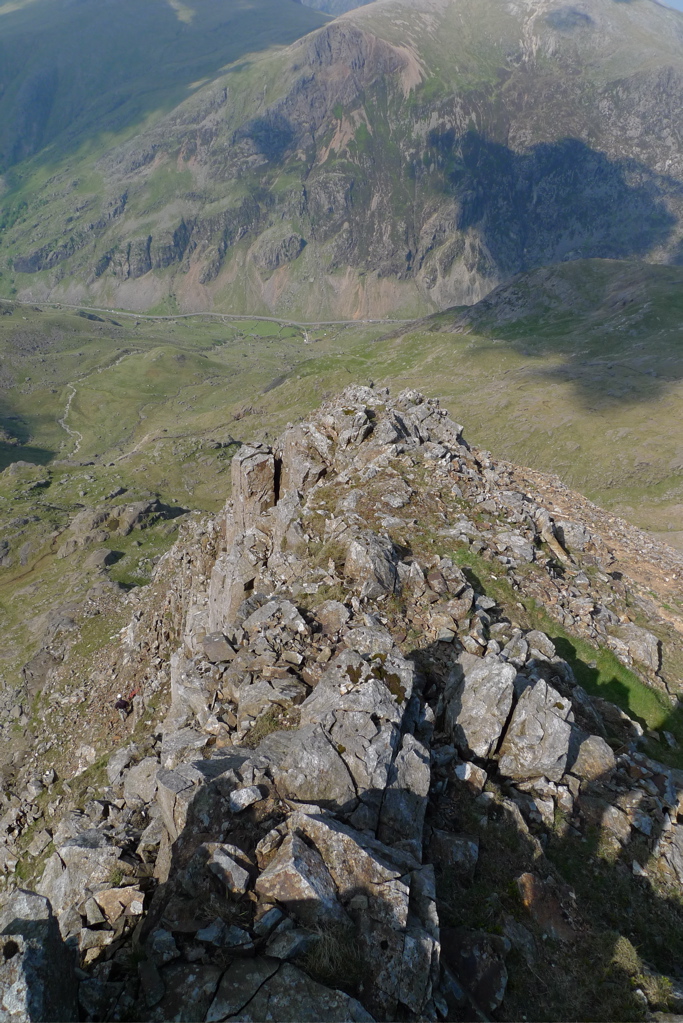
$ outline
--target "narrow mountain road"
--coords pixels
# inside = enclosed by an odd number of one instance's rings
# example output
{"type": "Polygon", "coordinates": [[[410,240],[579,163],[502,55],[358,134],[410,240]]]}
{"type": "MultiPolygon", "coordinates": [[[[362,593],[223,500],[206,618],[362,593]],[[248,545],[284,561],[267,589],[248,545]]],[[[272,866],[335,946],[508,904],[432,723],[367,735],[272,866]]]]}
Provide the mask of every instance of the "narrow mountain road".
{"type": "Polygon", "coordinates": [[[39,301],[12,300],[15,304],[23,306],[44,306],[56,309],[73,309],[109,315],[132,317],[138,320],[161,321],[171,321],[194,318],[212,318],[224,321],[259,321],[270,322],[302,329],[321,326],[346,326],[380,324],[404,324],[414,322],[410,319],[399,319],[385,318],[321,321],[296,321],[260,315],[248,315],[213,312],[180,313],[173,315],[155,315],[98,307],[91,307],[78,304],[58,303],[39,301]]]}

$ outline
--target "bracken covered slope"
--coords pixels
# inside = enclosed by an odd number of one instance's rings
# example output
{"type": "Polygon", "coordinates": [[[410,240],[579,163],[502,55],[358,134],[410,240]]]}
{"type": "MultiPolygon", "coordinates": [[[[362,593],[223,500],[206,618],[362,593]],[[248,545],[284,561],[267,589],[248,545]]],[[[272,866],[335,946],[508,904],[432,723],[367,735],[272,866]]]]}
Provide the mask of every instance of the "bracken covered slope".
{"type": "Polygon", "coordinates": [[[144,309],[154,307],[278,313],[309,319],[420,313],[478,300],[497,284],[522,270],[567,259],[594,257],[676,262],[680,257],[683,148],[678,120],[683,64],[683,18],[651,0],[595,0],[568,5],[561,0],[380,0],[341,16],[287,48],[241,60],[147,131],[101,155],[68,160],[46,179],[43,171],[6,196],[9,211],[1,248],[10,268],[5,282],[26,299],[59,298],[144,309]]]}
{"type": "MultiPolygon", "coordinates": [[[[460,426],[418,392],[351,387],[269,445],[243,446],[234,459],[232,497],[219,517],[190,523],[147,587],[118,600],[130,619],[67,697],[70,649],[46,675],[35,748],[8,781],[0,827],[6,890],[0,908],[0,1004],[10,1020],[330,1020],[645,1019],[683,1004],[678,976],[683,928],[683,840],[679,710],[683,623],[672,604],[680,595],[683,558],[570,492],[556,480],[492,458],[466,444],[460,426]],[[124,688],[132,709],[112,710],[111,703],[124,688]]],[[[114,614],[115,595],[104,587],[79,614],[114,614]]]]}

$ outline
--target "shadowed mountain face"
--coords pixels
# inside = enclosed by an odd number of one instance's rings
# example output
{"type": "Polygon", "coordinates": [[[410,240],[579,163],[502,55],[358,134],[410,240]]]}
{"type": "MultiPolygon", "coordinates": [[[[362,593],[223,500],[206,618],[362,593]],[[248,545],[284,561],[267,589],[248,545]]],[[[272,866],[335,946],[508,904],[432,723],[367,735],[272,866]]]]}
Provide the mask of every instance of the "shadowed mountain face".
{"type": "Polygon", "coordinates": [[[191,4],[154,0],[23,0],[0,5],[0,173],[51,145],[49,159],[104,132],[120,131],[158,110],[168,110],[184,99],[195,82],[215,75],[220,68],[247,52],[290,42],[321,24],[324,19],[291,0],[282,3],[239,0],[192,0],[191,4]]]}
{"type": "Polygon", "coordinates": [[[473,0],[380,0],[344,15],[288,48],[240,60],[154,126],[121,145],[58,166],[48,185],[28,172],[6,196],[7,211],[0,243],[20,296],[173,310],[209,308],[279,313],[304,318],[409,315],[477,301],[516,272],[563,260],[591,257],[679,262],[683,232],[683,140],[678,121],[683,81],[683,18],[651,0],[596,0],[592,3],[473,0]],[[40,223],[30,213],[38,203],[40,223]]]}

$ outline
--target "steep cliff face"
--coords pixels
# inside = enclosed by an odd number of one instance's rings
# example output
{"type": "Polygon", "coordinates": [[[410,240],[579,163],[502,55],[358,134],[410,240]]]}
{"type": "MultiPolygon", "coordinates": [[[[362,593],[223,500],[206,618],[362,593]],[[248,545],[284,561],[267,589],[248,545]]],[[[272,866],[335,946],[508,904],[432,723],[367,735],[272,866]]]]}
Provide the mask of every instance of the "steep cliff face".
{"type": "MultiPolygon", "coordinates": [[[[274,445],[243,446],[233,461],[232,497],[217,519],[194,523],[160,563],[154,583],[135,597],[131,618],[101,668],[111,687],[136,685],[125,741],[90,767],[72,762],[66,787],[68,749],[56,772],[37,758],[20,771],[1,822],[6,872],[23,856],[36,856],[37,895],[9,889],[0,912],[5,955],[0,967],[0,1003],[22,1020],[32,1018],[29,995],[42,1005],[57,963],[79,963],[78,981],[54,989],[62,1018],[74,1018],[75,997],[89,1020],[440,1020],[565,1014],[570,988],[573,1018],[631,1019],[676,1005],[683,872],[682,773],[670,764],[683,735],[671,695],[679,693],[683,622],[672,610],[683,574],[682,558],[608,516],[557,482],[468,447],[459,425],[418,392],[350,387],[307,421],[290,427],[274,445]],[[635,700],[661,700],[663,733],[646,735],[636,719],[609,701],[628,682],[635,700]],[[589,691],[598,662],[609,685],[589,691]],[[49,938],[54,958],[40,954],[49,938]]],[[[84,718],[78,741],[93,735],[84,718]]]]}
{"type": "Polygon", "coordinates": [[[39,229],[20,229],[8,247],[25,297],[56,295],[143,306],[167,293],[183,308],[269,309],[308,317],[420,312],[476,301],[515,272],[560,260],[592,256],[677,262],[681,237],[683,145],[677,121],[683,78],[682,16],[649,0],[626,4],[607,0],[570,8],[556,0],[502,4],[494,0],[459,0],[451,5],[425,0],[408,5],[395,0],[356,9],[276,54],[236,65],[226,77],[201,90],[160,124],[102,158],[97,165],[109,201],[119,212],[109,220],[100,214],[100,196],[78,197],[81,210],[74,210],[73,178],[52,180],[39,229]]]}

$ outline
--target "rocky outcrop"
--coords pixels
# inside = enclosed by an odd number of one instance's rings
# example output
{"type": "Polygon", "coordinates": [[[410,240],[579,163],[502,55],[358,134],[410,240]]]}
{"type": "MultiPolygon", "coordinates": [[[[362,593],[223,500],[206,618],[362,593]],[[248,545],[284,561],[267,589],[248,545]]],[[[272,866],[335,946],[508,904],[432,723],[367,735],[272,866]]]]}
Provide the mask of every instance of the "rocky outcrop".
{"type": "MultiPolygon", "coordinates": [[[[139,598],[121,638],[120,672],[140,680],[141,705],[168,696],[157,728],[112,751],[101,779],[77,806],[67,803],[42,832],[36,800],[55,785],[55,774],[32,778],[0,819],[1,850],[8,871],[15,840],[27,829],[42,871],[36,898],[66,950],[78,950],[80,1012],[89,1019],[369,1020],[483,1018],[505,1008],[509,973],[519,968],[512,949],[534,964],[545,933],[554,942],[579,940],[569,898],[546,852],[554,836],[600,841],[611,857],[628,857],[627,877],[682,884],[681,774],[638,748],[639,723],[583,690],[555,640],[524,617],[523,599],[540,600],[571,635],[609,647],[614,632],[652,648],[626,615],[632,597],[598,566],[597,537],[556,525],[548,508],[514,485],[513,469],[466,445],[460,425],[419,392],[350,387],[303,423],[289,427],[273,445],[244,445],[232,462],[232,497],[216,520],[188,523],[184,536],[160,563],[147,608],[139,598]],[[453,920],[493,849],[503,891],[519,891],[517,920],[489,899],[471,920],[453,920]]],[[[643,663],[642,679],[658,685],[660,665],[643,663]]],[[[76,536],[102,525],[88,516],[75,524],[76,536]]],[[[636,666],[636,648],[614,650],[636,666]]]]}
{"type": "Polygon", "coordinates": [[[17,1023],[40,1021],[47,1023],[70,1023],[77,1020],[77,983],[74,973],[76,958],[73,949],[64,944],[48,900],[28,891],[17,890],[0,911],[0,1007],[4,1019],[17,1023]]]}

